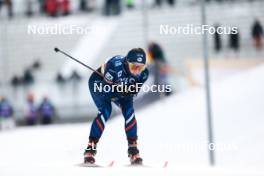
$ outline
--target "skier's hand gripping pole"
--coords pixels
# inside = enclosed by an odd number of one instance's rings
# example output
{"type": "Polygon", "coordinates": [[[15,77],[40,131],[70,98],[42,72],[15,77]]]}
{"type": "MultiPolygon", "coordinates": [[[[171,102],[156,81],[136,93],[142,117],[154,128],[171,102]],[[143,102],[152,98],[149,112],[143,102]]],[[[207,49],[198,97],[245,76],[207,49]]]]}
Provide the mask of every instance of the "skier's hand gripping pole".
{"type": "Polygon", "coordinates": [[[71,56],[65,52],[56,47],[55,46],[54,50],[57,54],[58,52],[64,55],[80,64],[92,71],[93,71],[103,78],[104,78],[104,75],[99,72],[91,67],[87,65],[82,62],[71,56]]]}

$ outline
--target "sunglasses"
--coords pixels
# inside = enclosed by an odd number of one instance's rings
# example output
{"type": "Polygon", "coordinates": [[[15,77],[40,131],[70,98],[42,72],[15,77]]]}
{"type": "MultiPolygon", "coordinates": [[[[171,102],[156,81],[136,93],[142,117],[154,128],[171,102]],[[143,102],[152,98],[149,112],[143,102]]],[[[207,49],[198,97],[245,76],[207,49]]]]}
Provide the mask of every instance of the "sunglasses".
{"type": "Polygon", "coordinates": [[[131,73],[136,75],[141,73],[145,68],[145,64],[135,63],[128,62],[129,69],[131,73]]]}

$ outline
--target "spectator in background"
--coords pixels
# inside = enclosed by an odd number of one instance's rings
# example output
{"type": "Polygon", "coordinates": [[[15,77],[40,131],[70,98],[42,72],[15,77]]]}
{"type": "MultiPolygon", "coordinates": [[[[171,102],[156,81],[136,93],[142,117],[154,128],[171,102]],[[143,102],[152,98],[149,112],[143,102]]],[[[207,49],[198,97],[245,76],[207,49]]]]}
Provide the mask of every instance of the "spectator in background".
{"type": "Polygon", "coordinates": [[[104,12],[106,16],[115,15],[119,15],[121,12],[121,5],[120,0],[105,0],[105,12],[104,12]]]}
{"type": "Polygon", "coordinates": [[[46,7],[44,6],[46,6],[45,2],[47,1],[45,0],[38,0],[39,4],[39,10],[41,14],[45,13],[46,9],[46,7]]]}
{"type": "MultiPolygon", "coordinates": [[[[214,46],[215,52],[220,52],[222,48],[222,43],[221,36],[218,32],[215,32],[214,37],[214,46]]],[[[219,27],[219,25],[215,25],[215,27],[216,31],[217,31],[217,30],[219,27]]]]}
{"type": "Polygon", "coordinates": [[[13,116],[13,108],[12,106],[6,98],[2,97],[0,97],[0,129],[2,130],[13,129],[15,126],[15,122],[13,116]]]}
{"type": "Polygon", "coordinates": [[[44,125],[51,124],[54,118],[55,114],[55,109],[53,105],[46,96],[45,98],[44,96],[44,98],[38,109],[41,121],[42,124],[44,125]]]}
{"type": "Polygon", "coordinates": [[[25,12],[26,16],[31,17],[33,15],[33,11],[32,6],[33,4],[32,0],[26,0],[26,14],[25,12]]]}
{"type": "Polygon", "coordinates": [[[16,87],[22,84],[23,82],[23,78],[21,78],[15,75],[15,77],[14,75],[12,79],[11,80],[11,85],[14,87],[16,87]]]}
{"type": "Polygon", "coordinates": [[[111,13],[112,4],[112,0],[105,0],[105,8],[104,12],[106,16],[109,16],[111,13]]]}
{"type": "Polygon", "coordinates": [[[255,48],[259,50],[262,48],[262,42],[263,32],[263,28],[259,20],[255,20],[254,24],[253,24],[251,32],[252,34],[252,36],[254,43],[255,48]]]}
{"type": "Polygon", "coordinates": [[[59,4],[57,0],[46,0],[45,4],[46,12],[49,16],[56,17],[58,12],[59,4]]]}
{"type": "MultiPolygon", "coordinates": [[[[152,71],[154,75],[154,85],[168,85],[168,76],[169,68],[165,58],[163,50],[160,45],[154,42],[151,42],[148,46],[148,52],[150,57],[153,61],[154,67],[153,67],[152,71]]],[[[173,92],[167,92],[167,90],[164,94],[165,96],[167,96],[171,94],[173,92]]],[[[160,95],[161,97],[163,94],[160,95]]]]}
{"type": "Polygon", "coordinates": [[[13,16],[13,4],[12,0],[5,0],[5,1],[7,5],[8,10],[8,14],[9,18],[12,18],[13,16]]]}
{"type": "Polygon", "coordinates": [[[11,19],[13,16],[13,4],[12,0],[0,0],[0,11],[3,5],[6,5],[7,6],[8,12],[8,17],[11,19]]]}
{"type": "Polygon", "coordinates": [[[93,11],[95,8],[96,4],[96,0],[80,0],[80,2],[79,7],[80,11],[93,11]]]}
{"type": "Polygon", "coordinates": [[[23,82],[26,86],[27,85],[32,84],[34,82],[34,78],[32,73],[30,69],[27,69],[24,71],[23,82]]]}
{"type": "Polygon", "coordinates": [[[61,73],[58,73],[56,78],[56,82],[61,84],[66,82],[66,80],[61,73]]]}
{"type": "Polygon", "coordinates": [[[229,36],[229,45],[230,49],[235,51],[235,52],[239,51],[240,47],[240,36],[239,31],[236,33],[231,33],[229,36]]]}
{"type": "Polygon", "coordinates": [[[31,94],[29,94],[27,98],[27,107],[25,109],[25,114],[26,124],[30,126],[34,125],[36,124],[38,119],[38,115],[37,108],[34,102],[34,96],[31,94]]]}
{"type": "Polygon", "coordinates": [[[162,0],[155,0],[154,3],[153,7],[161,7],[162,3],[162,0]]]}
{"type": "MultiPolygon", "coordinates": [[[[154,3],[153,7],[161,7],[162,5],[164,0],[155,0],[154,3]]],[[[175,0],[166,0],[166,1],[170,6],[174,6],[175,2],[175,0]]]]}
{"type": "Polygon", "coordinates": [[[175,0],[167,0],[167,1],[170,6],[174,6],[175,2],[175,0]]]}
{"type": "Polygon", "coordinates": [[[62,0],[61,3],[62,14],[65,16],[69,15],[70,13],[70,1],[68,0],[62,0]]]}
{"type": "Polygon", "coordinates": [[[126,5],[128,9],[133,9],[134,7],[134,0],[126,0],[126,5]]]}
{"type": "Polygon", "coordinates": [[[88,7],[87,0],[80,0],[80,2],[79,7],[80,11],[87,11],[88,9],[88,7]]]}

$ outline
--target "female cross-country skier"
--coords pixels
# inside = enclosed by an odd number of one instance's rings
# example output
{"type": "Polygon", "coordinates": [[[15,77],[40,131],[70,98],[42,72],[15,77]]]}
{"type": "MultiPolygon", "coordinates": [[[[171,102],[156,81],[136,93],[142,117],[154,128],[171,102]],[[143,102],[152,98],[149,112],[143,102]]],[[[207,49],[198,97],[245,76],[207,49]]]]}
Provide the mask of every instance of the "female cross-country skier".
{"type": "Polygon", "coordinates": [[[111,103],[112,102],[119,106],[125,119],[125,131],[128,143],[128,156],[130,159],[131,164],[142,164],[142,159],[139,154],[139,151],[137,145],[137,123],[133,106],[133,98],[139,91],[143,83],[147,80],[148,76],[148,71],[146,67],[146,55],[143,49],[139,48],[135,48],[130,50],[126,56],[115,56],[108,60],[107,62],[97,69],[97,72],[93,72],[89,80],[89,86],[90,92],[95,104],[98,109],[98,115],[93,121],[90,132],[88,145],[84,153],[84,162],[93,164],[95,161],[95,156],[97,151],[96,146],[104,130],[106,123],[110,116],[112,108],[111,103]],[[111,86],[111,91],[99,91],[97,88],[95,91],[95,83],[98,87],[99,85],[106,86],[111,86]],[[126,89],[119,91],[116,85],[120,85],[124,87],[133,85],[131,89],[126,89]],[[137,86],[134,85],[140,85],[139,88],[133,89],[137,86]]]}

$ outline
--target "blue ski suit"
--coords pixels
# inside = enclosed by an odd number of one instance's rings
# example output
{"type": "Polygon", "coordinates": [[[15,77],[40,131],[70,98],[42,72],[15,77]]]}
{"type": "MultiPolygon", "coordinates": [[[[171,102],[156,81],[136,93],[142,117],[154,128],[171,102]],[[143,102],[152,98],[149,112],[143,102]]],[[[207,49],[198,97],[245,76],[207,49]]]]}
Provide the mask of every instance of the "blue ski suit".
{"type": "Polygon", "coordinates": [[[111,114],[112,108],[111,102],[113,102],[120,107],[123,115],[125,119],[125,130],[127,138],[137,140],[137,123],[133,106],[133,98],[136,94],[124,94],[119,92],[113,91],[98,91],[98,89],[95,89],[95,84],[106,86],[116,84],[126,84],[143,83],[147,80],[149,72],[146,67],[139,76],[133,76],[129,71],[126,60],[126,57],[120,56],[119,55],[113,57],[100,67],[96,70],[104,76],[104,78],[95,72],[91,76],[88,83],[90,92],[94,102],[98,109],[98,113],[96,118],[93,121],[91,128],[89,139],[97,141],[99,140],[104,130],[106,123],[109,118],[111,114]]]}

